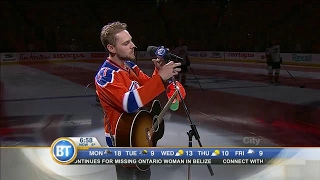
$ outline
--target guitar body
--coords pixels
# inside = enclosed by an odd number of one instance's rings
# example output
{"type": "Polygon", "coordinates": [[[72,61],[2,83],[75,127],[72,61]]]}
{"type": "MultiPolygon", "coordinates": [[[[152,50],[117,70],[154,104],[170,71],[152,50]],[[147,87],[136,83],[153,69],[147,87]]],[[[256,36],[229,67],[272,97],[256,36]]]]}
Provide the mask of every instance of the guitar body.
{"type": "MultiPolygon", "coordinates": [[[[150,111],[144,110],[140,110],[136,113],[129,114],[127,113],[123,113],[118,120],[116,128],[115,137],[116,135],[115,142],[116,147],[156,147],[159,140],[163,137],[164,133],[164,121],[162,120],[160,124],[155,128],[155,132],[152,134],[148,133],[150,129],[152,129],[153,124],[155,124],[157,117],[161,112],[162,110],[160,102],[158,100],[154,100],[150,111]]],[[[123,165],[124,167],[131,168],[136,168],[142,171],[147,171],[150,167],[150,165],[123,165]]]]}

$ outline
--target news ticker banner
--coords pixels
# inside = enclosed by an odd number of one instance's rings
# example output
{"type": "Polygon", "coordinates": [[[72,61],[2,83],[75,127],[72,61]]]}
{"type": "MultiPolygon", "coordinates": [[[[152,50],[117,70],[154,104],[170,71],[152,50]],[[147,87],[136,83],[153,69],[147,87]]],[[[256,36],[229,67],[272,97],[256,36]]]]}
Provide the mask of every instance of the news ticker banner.
{"type": "Polygon", "coordinates": [[[217,148],[201,147],[193,148],[186,147],[182,148],[170,147],[158,147],[138,148],[132,147],[128,148],[112,147],[102,147],[95,137],[62,137],[53,142],[50,149],[51,156],[56,163],[64,165],[71,164],[150,164],[154,165],[161,164],[196,164],[200,165],[213,164],[224,164],[228,165],[247,164],[261,165],[270,163],[273,160],[277,158],[282,158],[287,159],[293,157],[299,150],[299,148],[260,148],[256,147],[244,148],[217,148]],[[284,150],[286,150],[285,155],[278,156],[284,150]]]}

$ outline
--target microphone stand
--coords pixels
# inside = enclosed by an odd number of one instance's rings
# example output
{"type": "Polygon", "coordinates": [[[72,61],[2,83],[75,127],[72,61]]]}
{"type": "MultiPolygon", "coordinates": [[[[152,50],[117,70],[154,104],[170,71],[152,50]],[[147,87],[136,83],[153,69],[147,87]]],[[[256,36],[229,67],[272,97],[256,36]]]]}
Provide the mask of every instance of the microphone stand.
{"type": "MultiPolygon", "coordinates": [[[[190,127],[191,129],[187,132],[188,138],[188,143],[189,141],[188,147],[193,147],[192,141],[193,137],[197,140],[200,147],[203,147],[201,142],[200,140],[200,136],[197,129],[195,124],[192,121],[187,107],[183,99],[178,87],[176,83],[175,77],[173,76],[172,78],[174,86],[175,86],[175,90],[178,91],[178,94],[184,107],[184,109],[188,118],[190,122],[190,127]]],[[[188,165],[188,180],[192,179],[191,178],[191,168],[189,163],[188,165]]],[[[213,176],[214,174],[211,166],[209,165],[207,165],[210,175],[213,176]]]]}

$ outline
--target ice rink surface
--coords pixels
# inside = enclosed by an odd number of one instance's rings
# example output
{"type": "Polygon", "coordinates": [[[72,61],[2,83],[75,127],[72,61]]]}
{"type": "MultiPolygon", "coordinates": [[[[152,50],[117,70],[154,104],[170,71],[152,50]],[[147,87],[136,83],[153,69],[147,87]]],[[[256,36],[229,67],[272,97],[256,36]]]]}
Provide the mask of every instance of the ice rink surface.
{"type": "MultiPolygon", "coordinates": [[[[292,79],[285,69],[281,70],[280,85],[268,84],[266,64],[233,63],[219,62],[193,62],[188,74],[186,91],[187,95],[185,100],[192,120],[197,126],[202,144],[206,146],[264,147],[283,146],[320,146],[320,68],[292,66],[285,66],[296,79],[298,84],[292,79]],[[246,141],[252,137],[259,139],[259,143],[246,141]],[[298,88],[303,84],[307,88],[298,88]]],[[[2,97],[1,104],[2,109],[1,130],[1,146],[50,146],[53,141],[59,137],[82,136],[95,136],[101,144],[105,146],[104,135],[103,115],[100,105],[95,100],[94,84],[86,88],[89,83],[93,83],[94,77],[102,62],[89,62],[81,62],[1,65],[1,72],[2,97]]],[[[42,169],[38,162],[28,168],[22,166],[34,161],[26,156],[38,157],[38,161],[45,159],[43,150],[37,150],[1,149],[1,164],[7,159],[7,163],[19,163],[18,169],[1,169],[1,177],[13,179],[42,179],[42,175],[49,179],[101,179],[115,179],[114,166],[96,166],[76,167],[70,167],[63,169],[54,164],[46,164],[52,173],[42,169]],[[73,168],[78,172],[83,174],[72,174],[69,168],[73,168]],[[21,151],[18,156],[16,151],[21,151]]],[[[181,104],[178,111],[170,111],[166,113],[165,118],[166,128],[164,137],[159,141],[158,146],[188,146],[188,137],[186,132],[190,130],[189,121],[181,104]]],[[[192,166],[192,179],[220,179],[229,180],[245,178],[262,171],[263,166],[217,166],[213,167],[216,176],[210,177],[206,166],[192,166]]],[[[187,166],[152,166],[152,179],[187,179],[187,166]]],[[[152,74],[153,68],[151,62],[138,62],[136,63],[148,74],[152,74]]],[[[166,95],[160,94],[159,99],[163,105],[167,102],[166,95]]],[[[197,141],[193,140],[193,145],[198,146],[197,141]]]]}

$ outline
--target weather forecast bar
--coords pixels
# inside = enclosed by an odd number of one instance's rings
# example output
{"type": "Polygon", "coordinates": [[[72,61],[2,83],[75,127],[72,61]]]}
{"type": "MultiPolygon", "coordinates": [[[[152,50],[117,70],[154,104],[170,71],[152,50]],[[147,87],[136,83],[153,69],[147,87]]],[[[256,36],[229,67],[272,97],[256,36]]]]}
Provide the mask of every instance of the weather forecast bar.
{"type": "MultiPolygon", "coordinates": [[[[228,165],[249,164],[266,164],[271,159],[278,158],[280,153],[285,149],[281,148],[210,148],[205,147],[199,148],[184,148],[162,147],[136,148],[102,147],[95,137],[64,137],[56,140],[52,143],[50,152],[54,161],[60,164],[66,165],[67,164],[142,164],[140,165],[147,164],[224,164],[228,165]]],[[[290,155],[286,152],[285,156],[290,155]]],[[[288,158],[283,156],[280,158],[288,158]]]]}
{"type": "Polygon", "coordinates": [[[116,159],[120,158],[129,159],[161,159],[165,158],[186,159],[215,159],[228,158],[232,159],[236,158],[255,159],[268,159],[273,158],[281,152],[282,148],[215,148],[153,148],[98,148],[90,148],[86,150],[78,150],[77,154],[77,158],[81,159],[100,158],[116,159]]]}

